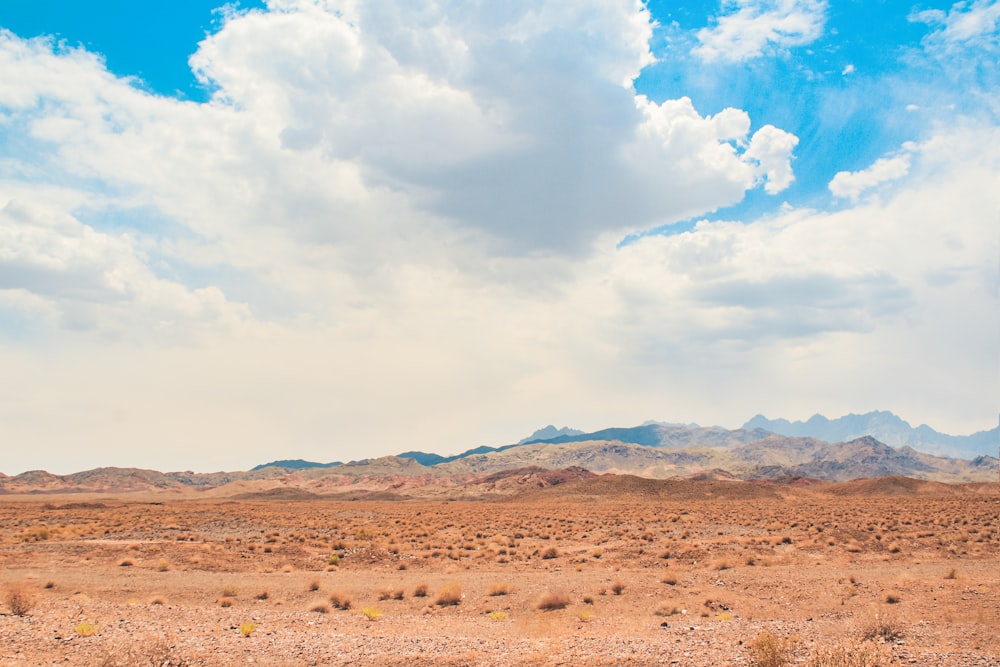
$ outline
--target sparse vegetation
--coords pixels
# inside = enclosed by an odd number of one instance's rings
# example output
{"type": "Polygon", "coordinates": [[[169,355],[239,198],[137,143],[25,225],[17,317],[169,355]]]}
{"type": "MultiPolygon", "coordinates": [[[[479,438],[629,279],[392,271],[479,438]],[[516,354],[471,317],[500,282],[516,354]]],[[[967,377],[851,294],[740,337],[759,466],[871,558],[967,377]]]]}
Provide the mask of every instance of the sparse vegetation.
{"type": "Polygon", "coordinates": [[[807,663],[807,667],[886,667],[897,664],[887,646],[875,644],[869,641],[859,642],[849,642],[817,647],[812,653],[807,663]]]}
{"type": "Polygon", "coordinates": [[[543,611],[549,611],[563,609],[569,605],[570,599],[568,595],[562,592],[547,592],[537,603],[536,608],[543,611]]]}
{"type": "Polygon", "coordinates": [[[905,629],[895,620],[883,617],[876,617],[873,621],[862,629],[861,634],[862,640],[869,641],[878,639],[887,642],[891,642],[899,640],[905,637],[905,629]]]}
{"type": "Polygon", "coordinates": [[[377,608],[368,606],[370,607],[365,607],[360,611],[364,617],[370,621],[374,621],[378,620],[383,616],[383,612],[377,608]]]}
{"type": "Polygon", "coordinates": [[[512,587],[507,582],[495,582],[489,586],[488,596],[504,596],[509,594],[512,587]]]}
{"type": "Polygon", "coordinates": [[[462,598],[462,589],[460,584],[456,583],[452,583],[447,585],[439,591],[434,602],[438,606],[449,606],[460,605],[462,598]]]}
{"type": "Polygon", "coordinates": [[[12,615],[22,617],[28,614],[35,606],[37,599],[28,585],[24,583],[15,583],[8,585],[5,594],[5,601],[9,610],[12,615]]]}
{"type": "Polygon", "coordinates": [[[88,637],[96,634],[98,630],[97,626],[87,621],[82,621],[74,626],[74,630],[77,635],[84,637],[88,637]]]}
{"type": "Polygon", "coordinates": [[[746,647],[751,667],[783,667],[792,663],[794,643],[788,638],[780,637],[769,631],[765,631],[757,635],[754,639],[747,643],[746,647]]]}
{"type": "Polygon", "coordinates": [[[330,594],[329,599],[331,606],[336,609],[343,610],[349,610],[352,606],[352,601],[349,596],[339,592],[334,592],[330,594]]]}
{"type": "Polygon", "coordinates": [[[245,638],[250,636],[254,633],[257,628],[256,624],[251,622],[247,622],[240,625],[238,629],[241,636],[245,638]]]}

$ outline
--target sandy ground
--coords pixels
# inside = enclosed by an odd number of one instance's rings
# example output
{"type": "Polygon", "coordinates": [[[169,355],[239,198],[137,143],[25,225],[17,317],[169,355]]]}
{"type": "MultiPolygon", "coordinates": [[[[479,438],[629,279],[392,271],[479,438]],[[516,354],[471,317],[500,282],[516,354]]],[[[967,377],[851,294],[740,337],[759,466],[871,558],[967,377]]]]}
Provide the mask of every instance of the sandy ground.
{"type": "Polygon", "coordinates": [[[752,649],[773,634],[790,664],[1000,665],[1000,489],[971,495],[837,497],[799,491],[769,498],[695,497],[674,500],[630,495],[495,502],[252,502],[54,497],[0,501],[0,665],[346,665],[350,664],[553,665],[763,665],[752,649]],[[879,656],[868,663],[821,662],[823,652],[840,648],[855,656],[879,656]]]}

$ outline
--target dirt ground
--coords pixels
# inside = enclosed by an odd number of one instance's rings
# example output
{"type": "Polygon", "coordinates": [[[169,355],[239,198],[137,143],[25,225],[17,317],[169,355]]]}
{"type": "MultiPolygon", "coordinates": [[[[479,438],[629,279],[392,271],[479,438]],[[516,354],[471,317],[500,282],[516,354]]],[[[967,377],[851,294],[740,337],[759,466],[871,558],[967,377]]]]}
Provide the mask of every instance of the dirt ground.
{"type": "Polygon", "coordinates": [[[975,493],[835,494],[813,489],[736,493],[733,487],[693,487],[694,492],[651,495],[608,487],[596,495],[550,493],[494,502],[250,501],[64,495],[0,500],[0,665],[491,665],[1000,665],[1000,486],[982,484],[975,493]]]}

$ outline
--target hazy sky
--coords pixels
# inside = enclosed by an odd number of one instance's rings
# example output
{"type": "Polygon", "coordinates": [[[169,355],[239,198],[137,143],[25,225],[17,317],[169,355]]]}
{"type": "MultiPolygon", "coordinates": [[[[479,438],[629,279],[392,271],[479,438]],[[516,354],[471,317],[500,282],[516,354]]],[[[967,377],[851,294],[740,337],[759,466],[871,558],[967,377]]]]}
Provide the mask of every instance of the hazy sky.
{"type": "Polygon", "coordinates": [[[0,20],[0,472],[39,468],[64,473],[106,465],[202,470],[241,469],[275,458],[351,460],[415,449],[443,453],[512,442],[549,423],[587,430],[659,420],[736,427],[757,413],[792,419],[883,409],[956,435],[995,427],[1000,406],[1000,2],[863,2],[859,0],[565,1],[275,0],[216,8],[217,0],[170,3],[60,0],[3,0],[0,20]]]}

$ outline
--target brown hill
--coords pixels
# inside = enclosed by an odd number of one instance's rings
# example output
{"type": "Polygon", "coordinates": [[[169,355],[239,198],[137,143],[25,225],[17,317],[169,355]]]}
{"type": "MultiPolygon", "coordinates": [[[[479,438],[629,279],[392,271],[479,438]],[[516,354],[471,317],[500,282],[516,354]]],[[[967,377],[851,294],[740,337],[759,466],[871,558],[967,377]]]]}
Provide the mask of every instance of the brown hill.
{"type": "Polygon", "coordinates": [[[739,481],[722,481],[710,479],[652,479],[629,475],[613,475],[609,474],[586,479],[582,479],[520,495],[516,500],[536,502],[540,500],[570,502],[591,502],[602,499],[618,501],[624,498],[645,502],[660,500],[682,501],[700,499],[722,499],[735,500],[779,498],[784,496],[779,486],[764,483],[739,481]]]}
{"type": "Polygon", "coordinates": [[[964,485],[949,484],[898,476],[891,476],[871,479],[861,479],[827,485],[823,491],[841,496],[869,496],[878,495],[901,496],[930,495],[958,495],[970,492],[964,485]]]}

